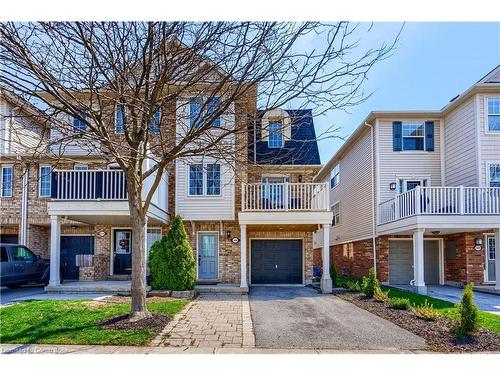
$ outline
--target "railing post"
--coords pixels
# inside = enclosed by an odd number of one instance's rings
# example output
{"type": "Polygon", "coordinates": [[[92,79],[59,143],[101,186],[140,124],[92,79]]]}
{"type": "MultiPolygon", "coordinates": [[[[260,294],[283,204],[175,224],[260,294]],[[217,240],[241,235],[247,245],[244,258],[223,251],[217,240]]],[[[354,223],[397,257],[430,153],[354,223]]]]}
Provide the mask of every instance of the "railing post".
{"type": "Polygon", "coordinates": [[[394,199],[395,199],[394,206],[394,211],[395,209],[394,216],[393,220],[399,220],[401,215],[400,214],[400,195],[397,194],[394,199]]]}
{"type": "Polygon", "coordinates": [[[289,196],[289,190],[288,192],[289,187],[289,183],[287,182],[285,182],[284,188],[285,190],[283,195],[284,197],[284,207],[285,211],[288,211],[289,209],[289,204],[288,200],[289,196]]]}
{"type": "Polygon", "coordinates": [[[329,211],[331,210],[330,205],[330,196],[328,187],[328,183],[324,183],[323,186],[323,188],[325,196],[326,210],[329,211]]]}
{"type": "Polygon", "coordinates": [[[460,215],[464,215],[465,211],[465,201],[464,190],[464,186],[462,185],[460,185],[459,190],[459,202],[460,200],[459,209],[460,215]]]}
{"type": "Polygon", "coordinates": [[[416,214],[416,215],[420,215],[421,213],[421,188],[418,184],[415,188],[415,202],[416,208],[415,206],[416,214]]]}

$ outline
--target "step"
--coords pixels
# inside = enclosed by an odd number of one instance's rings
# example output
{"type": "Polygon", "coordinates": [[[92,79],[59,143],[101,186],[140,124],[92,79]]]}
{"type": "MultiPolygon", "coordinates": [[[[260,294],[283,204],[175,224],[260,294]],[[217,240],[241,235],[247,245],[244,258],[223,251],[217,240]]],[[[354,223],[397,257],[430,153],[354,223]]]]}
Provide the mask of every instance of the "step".
{"type": "Polygon", "coordinates": [[[195,285],[195,291],[201,294],[209,294],[207,293],[214,294],[238,294],[242,295],[244,294],[248,294],[248,288],[243,288],[236,284],[218,284],[214,285],[195,285]]]}

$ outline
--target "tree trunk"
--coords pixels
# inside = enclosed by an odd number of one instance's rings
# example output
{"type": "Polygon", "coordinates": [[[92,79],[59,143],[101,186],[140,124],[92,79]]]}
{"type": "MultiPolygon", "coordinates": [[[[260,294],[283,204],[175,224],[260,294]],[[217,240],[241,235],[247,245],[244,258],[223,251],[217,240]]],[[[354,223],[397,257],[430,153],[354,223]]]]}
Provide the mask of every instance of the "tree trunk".
{"type": "Polygon", "coordinates": [[[130,320],[138,320],[150,316],[146,304],[146,252],[145,235],[147,224],[145,217],[141,213],[139,208],[142,203],[140,193],[131,199],[129,197],[130,208],[132,223],[132,269],[131,292],[131,307],[130,320]]]}

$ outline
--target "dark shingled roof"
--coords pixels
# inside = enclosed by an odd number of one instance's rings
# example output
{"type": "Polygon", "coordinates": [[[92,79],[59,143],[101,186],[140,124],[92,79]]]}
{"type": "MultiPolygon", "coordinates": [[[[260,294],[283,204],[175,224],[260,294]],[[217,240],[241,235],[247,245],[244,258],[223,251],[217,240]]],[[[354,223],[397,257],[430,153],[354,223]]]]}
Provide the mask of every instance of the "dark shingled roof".
{"type": "MultiPolygon", "coordinates": [[[[291,140],[285,140],[285,144],[283,148],[268,148],[268,141],[261,141],[261,124],[259,120],[256,124],[256,160],[257,164],[296,165],[319,165],[321,164],[315,132],[312,114],[311,110],[286,110],[291,119],[291,140]]],[[[250,162],[254,162],[254,147],[253,143],[254,137],[254,130],[252,125],[249,126],[249,141],[248,154],[250,162]]]]}

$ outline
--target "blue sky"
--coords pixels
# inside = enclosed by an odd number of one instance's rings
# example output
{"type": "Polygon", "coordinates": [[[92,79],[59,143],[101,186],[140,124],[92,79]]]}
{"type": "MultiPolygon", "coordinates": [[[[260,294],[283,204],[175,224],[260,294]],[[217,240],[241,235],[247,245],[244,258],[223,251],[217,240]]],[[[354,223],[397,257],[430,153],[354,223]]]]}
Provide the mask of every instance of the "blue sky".
{"type": "MultiPolygon", "coordinates": [[[[349,136],[371,110],[402,110],[441,109],[455,96],[464,91],[500,63],[500,23],[407,23],[404,28],[397,48],[390,58],[379,63],[370,73],[364,87],[364,92],[373,92],[372,96],[364,103],[345,112],[331,112],[325,116],[319,116],[315,118],[316,131],[318,135],[333,124],[341,128],[337,135],[344,137],[349,136]]],[[[402,25],[401,23],[376,23],[363,43],[376,47],[385,40],[390,41],[402,25]]],[[[325,139],[319,142],[321,161],[325,164],[344,142],[340,139],[325,139]]]]}

